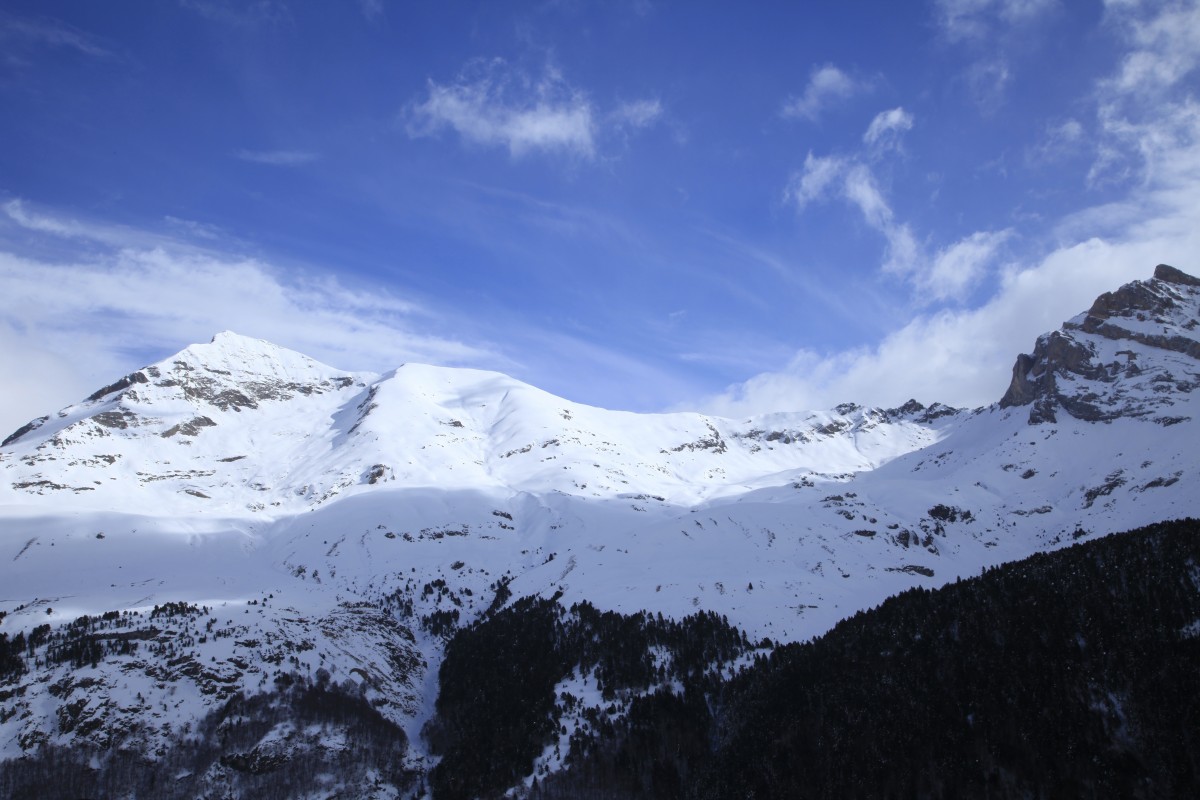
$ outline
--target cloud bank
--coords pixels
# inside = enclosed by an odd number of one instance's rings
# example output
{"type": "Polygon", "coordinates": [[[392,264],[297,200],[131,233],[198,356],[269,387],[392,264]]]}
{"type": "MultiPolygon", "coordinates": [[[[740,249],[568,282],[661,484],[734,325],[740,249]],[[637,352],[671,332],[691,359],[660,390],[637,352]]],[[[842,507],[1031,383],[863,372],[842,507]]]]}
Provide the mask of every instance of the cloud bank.
{"type": "Polygon", "coordinates": [[[323,274],[281,269],[259,260],[203,248],[173,238],[77,222],[30,210],[26,205],[13,200],[4,206],[6,226],[69,243],[73,256],[62,259],[34,258],[0,250],[0,373],[21,390],[0,394],[0,437],[33,417],[75,402],[126,371],[166,356],[190,342],[205,342],[218,330],[226,329],[269,340],[345,369],[387,369],[410,360],[449,365],[484,362],[511,363],[485,345],[468,344],[452,336],[430,332],[454,327],[419,303],[376,288],[358,288],[323,274]]]}

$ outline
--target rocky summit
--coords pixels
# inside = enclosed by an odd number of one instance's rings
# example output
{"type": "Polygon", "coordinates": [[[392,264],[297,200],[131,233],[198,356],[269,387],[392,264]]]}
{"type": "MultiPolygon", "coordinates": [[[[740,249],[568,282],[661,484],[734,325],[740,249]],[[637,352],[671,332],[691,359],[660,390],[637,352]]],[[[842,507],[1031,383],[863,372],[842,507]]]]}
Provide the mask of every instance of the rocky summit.
{"type": "Polygon", "coordinates": [[[1030,423],[1054,422],[1060,410],[1085,421],[1105,421],[1123,417],[1149,417],[1159,424],[1173,426],[1184,419],[1173,411],[1181,395],[1188,395],[1200,386],[1200,280],[1167,265],[1159,265],[1150,281],[1136,281],[1099,297],[1088,311],[1065,323],[1061,330],[1040,336],[1031,355],[1021,354],[1014,365],[1012,383],[1000,403],[1001,407],[1030,406],[1030,423]]]}

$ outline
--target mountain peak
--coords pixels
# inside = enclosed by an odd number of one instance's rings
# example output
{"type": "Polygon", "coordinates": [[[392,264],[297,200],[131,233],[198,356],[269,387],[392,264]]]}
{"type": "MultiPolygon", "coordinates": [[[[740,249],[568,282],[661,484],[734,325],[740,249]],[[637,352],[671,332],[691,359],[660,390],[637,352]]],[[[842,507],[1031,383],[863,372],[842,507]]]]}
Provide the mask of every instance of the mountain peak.
{"type": "Polygon", "coordinates": [[[30,422],[7,437],[0,446],[5,447],[27,439],[36,430],[42,439],[57,437],[61,441],[110,435],[113,430],[129,431],[141,428],[169,438],[181,432],[191,436],[202,427],[216,426],[213,414],[257,409],[262,401],[284,401],[299,395],[307,397],[340,392],[374,379],[375,375],[343,372],[304,355],[267,341],[222,330],[207,343],[194,344],[169,357],[135,371],[94,392],[81,403],[61,410],[54,421],[48,416],[30,422]]]}
{"type": "MultiPolygon", "coordinates": [[[[1200,280],[1169,265],[1159,264],[1151,280],[1133,282],[1099,296],[1088,311],[1065,323],[1060,330],[1039,337],[1032,354],[1021,354],[1014,365],[1012,381],[999,406],[1031,406],[1029,422],[1055,422],[1059,407],[1078,419],[1103,422],[1119,417],[1143,417],[1174,403],[1174,397],[1200,388],[1200,340],[1196,332],[1200,324],[1200,280]]],[[[1164,425],[1178,421],[1178,416],[1166,415],[1152,418],[1164,425]]]]}
{"type": "Polygon", "coordinates": [[[220,331],[208,343],[190,345],[174,355],[133,372],[91,394],[85,401],[90,403],[112,398],[119,393],[124,393],[139,384],[148,384],[165,388],[182,386],[190,398],[195,393],[186,388],[198,383],[207,385],[224,384],[226,389],[235,384],[285,383],[295,385],[302,383],[323,381],[344,374],[303,354],[264,340],[246,336],[230,331],[220,331]]]}
{"type": "Polygon", "coordinates": [[[1156,266],[1153,277],[1158,280],[1170,283],[1189,286],[1200,286],[1200,279],[1190,275],[1176,268],[1166,264],[1160,264],[1156,266]]]}
{"type": "Polygon", "coordinates": [[[334,368],[320,363],[306,355],[266,340],[252,337],[226,330],[216,333],[207,344],[193,344],[174,356],[164,360],[157,365],[161,369],[181,361],[187,361],[188,356],[208,367],[224,365],[236,366],[241,370],[269,369],[272,373],[280,369],[316,369],[329,372],[337,372],[334,368]]]}
{"type": "Polygon", "coordinates": [[[218,332],[210,339],[209,344],[227,347],[232,346],[245,346],[251,344],[256,344],[262,347],[273,349],[284,349],[274,343],[267,340],[248,336],[229,330],[223,330],[218,332]]]}

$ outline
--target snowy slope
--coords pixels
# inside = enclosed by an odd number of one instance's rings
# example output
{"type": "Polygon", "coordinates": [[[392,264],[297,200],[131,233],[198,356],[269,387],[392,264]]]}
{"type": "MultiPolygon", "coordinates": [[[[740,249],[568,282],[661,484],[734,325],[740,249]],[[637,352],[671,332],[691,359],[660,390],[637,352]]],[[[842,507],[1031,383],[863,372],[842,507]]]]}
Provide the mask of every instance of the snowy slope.
{"type": "Polygon", "coordinates": [[[838,620],[913,585],[931,586],[1082,537],[1200,513],[1196,484],[1200,369],[1200,281],[1162,266],[1153,278],[1115,291],[1017,359],[1012,386],[1000,403],[973,412],[913,403],[892,411],[844,405],[827,412],[783,412],[737,420],[693,414],[632,415],[572,403],[497,373],[409,364],[383,375],[342,372],[265,342],[226,333],[130,375],[86,400],[13,433],[0,450],[0,631],[10,635],[109,611],[140,611],[128,623],[147,642],[136,655],[108,655],[95,666],[92,685],[62,687],[70,666],[51,664],[15,679],[16,689],[0,694],[0,756],[11,757],[42,742],[120,742],[149,750],[237,690],[262,692],[280,671],[326,669],[335,679],[358,682],[387,717],[408,731],[414,768],[426,767],[419,733],[432,705],[446,621],[466,623],[491,605],[497,580],[507,581],[514,598],[539,592],[628,612],[649,608],[675,617],[710,608],[757,637],[797,641],[823,632],[838,620]],[[171,601],[204,609],[150,622],[152,608],[171,601]],[[63,708],[86,701],[64,724],[63,708]]]}
{"type": "Polygon", "coordinates": [[[266,342],[222,332],[209,344],[192,346],[171,358],[136,372],[78,404],[27,426],[5,441],[0,503],[39,506],[36,496],[51,497],[54,508],[101,510],[148,503],[162,514],[282,515],[309,510],[336,497],[385,488],[494,488],[505,492],[564,493],[581,497],[614,497],[632,492],[659,494],[681,504],[744,489],[746,484],[786,482],[778,473],[801,469],[842,474],[869,469],[936,439],[949,423],[917,405],[886,413],[847,405],[827,414],[791,413],[734,421],[693,414],[647,415],[610,411],[571,403],[497,373],[407,364],[384,376],[343,373],[266,342]]]}

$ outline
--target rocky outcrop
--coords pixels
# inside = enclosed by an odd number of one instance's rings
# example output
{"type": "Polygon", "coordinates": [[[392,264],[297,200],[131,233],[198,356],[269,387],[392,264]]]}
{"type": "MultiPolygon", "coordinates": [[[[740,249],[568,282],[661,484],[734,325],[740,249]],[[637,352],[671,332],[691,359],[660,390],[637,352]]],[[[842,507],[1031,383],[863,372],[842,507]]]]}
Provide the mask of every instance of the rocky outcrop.
{"type": "MultiPolygon", "coordinates": [[[[1096,334],[1112,340],[1129,339],[1157,348],[1183,353],[1200,360],[1200,340],[1171,329],[1177,315],[1192,294],[1188,289],[1200,287],[1200,280],[1168,265],[1160,264],[1156,268],[1153,281],[1127,284],[1114,292],[1106,293],[1097,298],[1081,323],[1068,323],[1063,327],[1096,334]],[[1137,323],[1150,323],[1163,329],[1163,333],[1152,333],[1135,329],[1137,323]]],[[[1195,325],[1188,329],[1189,322],[1196,323],[1194,314],[1190,320],[1184,320],[1182,328],[1195,331],[1195,325]]]]}
{"type": "Polygon", "coordinates": [[[1033,355],[1019,354],[1013,369],[1013,376],[1008,390],[1000,402],[1001,408],[1034,404],[1031,410],[1031,422],[1055,422],[1053,403],[1042,402],[1050,398],[1060,398],[1059,377],[1065,374],[1081,375],[1090,379],[1104,379],[1103,371],[1093,363],[1094,352],[1087,345],[1062,332],[1055,332],[1039,337],[1033,355]]]}
{"type": "Polygon", "coordinates": [[[111,394],[123,391],[137,384],[145,384],[149,382],[149,378],[144,371],[140,370],[126,376],[115,382],[98,390],[87,398],[88,402],[97,401],[111,394]]]}
{"type": "Polygon", "coordinates": [[[1002,408],[1030,406],[1029,423],[1055,422],[1060,410],[1087,421],[1106,421],[1120,417],[1147,417],[1160,406],[1172,404],[1170,394],[1191,391],[1200,386],[1200,363],[1191,366],[1190,360],[1200,361],[1200,340],[1195,333],[1200,325],[1200,280],[1171,266],[1159,264],[1150,281],[1136,281],[1101,295],[1086,313],[1064,324],[1061,330],[1039,337],[1032,354],[1021,354],[1017,358],[1008,390],[999,402],[1002,408]],[[1186,371],[1184,377],[1166,366],[1161,354],[1181,354],[1187,363],[1173,362],[1172,366],[1186,371]],[[1115,351],[1110,342],[1128,343],[1127,347],[1115,351]]]}
{"type": "Polygon", "coordinates": [[[1154,278],[1160,281],[1179,285],[1200,287],[1200,279],[1190,275],[1178,269],[1166,264],[1160,264],[1155,267],[1154,278]]]}
{"type": "Polygon", "coordinates": [[[6,447],[15,442],[25,435],[37,429],[51,418],[47,415],[38,418],[29,422],[15,431],[0,443],[0,447],[6,447]]]}
{"type": "Polygon", "coordinates": [[[199,416],[186,422],[174,425],[159,435],[164,438],[169,438],[178,434],[186,436],[198,436],[202,428],[209,427],[214,427],[217,423],[206,416],[199,416]]]}
{"type": "Polygon", "coordinates": [[[881,412],[884,419],[889,422],[906,419],[923,424],[927,424],[946,416],[952,416],[963,410],[937,402],[927,407],[914,399],[911,399],[899,407],[884,410],[881,412]]]}

